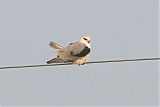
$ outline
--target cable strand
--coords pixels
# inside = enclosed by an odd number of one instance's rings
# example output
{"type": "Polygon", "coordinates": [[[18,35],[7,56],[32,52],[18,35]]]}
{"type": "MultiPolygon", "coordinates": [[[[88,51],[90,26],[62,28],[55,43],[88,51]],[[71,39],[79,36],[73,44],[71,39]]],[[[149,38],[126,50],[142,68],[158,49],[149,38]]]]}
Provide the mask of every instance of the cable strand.
{"type": "MultiPolygon", "coordinates": [[[[97,61],[86,62],[83,64],[94,64],[109,63],[117,63],[120,62],[118,63],[123,62],[128,62],[143,61],[153,61],[158,60],[156,61],[160,60],[160,58],[159,57],[155,58],[157,57],[154,57],[150,58],[142,58],[128,59],[119,59],[111,60],[97,61]]],[[[57,63],[53,64],[41,64],[29,65],[15,66],[10,66],[0,67],[0,70],[5,69],[10,69],[25,68],[29,68],[42,67],[57,66],[72,65],[74,64],[72,63],[57,63]]]]}

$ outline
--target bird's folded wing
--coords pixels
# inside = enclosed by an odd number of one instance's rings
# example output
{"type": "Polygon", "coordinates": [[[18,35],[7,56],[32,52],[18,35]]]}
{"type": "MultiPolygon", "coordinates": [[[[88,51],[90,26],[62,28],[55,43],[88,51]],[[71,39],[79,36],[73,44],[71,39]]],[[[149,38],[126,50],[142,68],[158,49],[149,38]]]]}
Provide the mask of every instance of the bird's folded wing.
{"type": "Polygon", "coordinates": [[[90,51],[90,49],[83,44],[81,43],[74,43],[70,45],[72,49],[71,48],[71,53],[73,56],[82,57],[86,56],[90,51]]]}

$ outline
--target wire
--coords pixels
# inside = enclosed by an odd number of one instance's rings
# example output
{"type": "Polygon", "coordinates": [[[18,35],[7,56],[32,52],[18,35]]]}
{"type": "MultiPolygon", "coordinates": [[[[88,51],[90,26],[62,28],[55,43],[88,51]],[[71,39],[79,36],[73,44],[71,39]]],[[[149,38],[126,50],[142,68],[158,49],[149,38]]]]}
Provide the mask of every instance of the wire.
{"type": "MultiPolygon", "coordinates": [[[[158,58],[154,57],[156,58],[151,57],[153,58],[143,58],[129,59],[119,59],[113,60],[99,61],[86,62],[83,64],[94,64],[109,63],[115,63],[118,62],[116,63],[120,62],[118,63],[123,62],[128,62],[143,61],[151,61],[160,60],[160,58],[156,57],[158,58]]],[[[56,66],[73,65],[72,64],[74,63],[57,63],[53,64],[47,64],[37,65],[39,64],[35,65],[28,65],[16,66],[12,66],[0,67],[0,70],[5,69],[9,69],[24,68],[28,68],[41,67],[56,66]]]]}

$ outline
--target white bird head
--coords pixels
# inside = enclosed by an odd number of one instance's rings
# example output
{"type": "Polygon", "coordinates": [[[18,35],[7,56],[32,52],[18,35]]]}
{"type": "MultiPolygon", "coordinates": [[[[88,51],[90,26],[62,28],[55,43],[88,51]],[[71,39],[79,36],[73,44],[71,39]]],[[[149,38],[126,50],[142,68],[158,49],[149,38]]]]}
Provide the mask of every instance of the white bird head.
{"type": "Polygon", "coordinates": [[[80,42],[84,44],[88,47],[90,48],[90,42],[91,40],[89,36],[85,35],[81,38],[80,42]]]}

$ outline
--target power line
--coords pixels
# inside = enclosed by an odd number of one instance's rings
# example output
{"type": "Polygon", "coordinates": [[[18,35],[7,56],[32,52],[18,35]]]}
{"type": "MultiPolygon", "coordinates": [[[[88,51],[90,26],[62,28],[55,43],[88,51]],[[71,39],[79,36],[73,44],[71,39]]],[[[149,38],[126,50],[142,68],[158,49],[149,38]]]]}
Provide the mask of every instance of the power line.
{"type": "MultiPolygon", "coordinates": [[[[123,62],[128,62],[143,61],[151,61],[160,60],[160,58],[159,57],[155,58],[157,57],[154,57],[150,58],[142,58],[128,59],[121,59],[111,60],[97,61],[87,62],[84,64],[94,64],[109,63],[117,63],[120,62],[118,63],[123,62]]],[[[29,65],[15,66],[10,66],[0,67],[0,70],[5,69],[12,69],[23,68],[27,68],[42,67],[57,66],[71,65],[74,63],[58,63],[54,64],[43,64],[39,65],[41,64],[33,65],[29,65]]]]}

